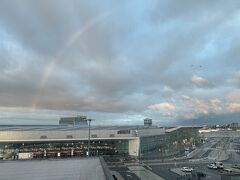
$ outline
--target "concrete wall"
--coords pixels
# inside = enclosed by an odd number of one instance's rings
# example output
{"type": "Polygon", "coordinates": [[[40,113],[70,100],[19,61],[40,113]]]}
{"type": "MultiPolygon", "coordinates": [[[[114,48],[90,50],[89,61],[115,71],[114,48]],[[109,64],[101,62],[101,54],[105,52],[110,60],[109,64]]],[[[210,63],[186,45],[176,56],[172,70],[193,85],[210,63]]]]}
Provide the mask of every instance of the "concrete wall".
{"type": "MultiPolygon", "coordinates": [[[[0,142],[18,140],[16,141],[23,140],[38,140],[43,139],[41,140],[47,139],[45,140],[58,139],[70,139],[68,140],[75,139],[88,139],[88,131],[87,129],[85,130],[80,130],[64,131],[60,130],[48,131],[0,131],[0,142]]],[[[128,138],[135,137],[135,135],[129,134],[117,134],[117,130],[108,130],[105,129],[101,130],[91,130],[91,139],[101,139],[99,138],[106,139],[113,139],[128,138]]]]}
{"type": "Polygon", "coordinates": [[[134,156],[138,156],[139,154],[140,140],[140,138],[137,138],[129,140],[129,155],[134,156]]]}
{"type": "MultiPolygon", "coordinates": [[[[34,140],[51,140],[74,139],[88,139],[88,128],[84,128],[86,129],[78,129],[72,130],[64,129],[50,130],[52,129],[44,130],[4,130],[0,131],[0,142],[12,141],[17,140],[15,141],[27,140],[25,141],[34,140]]],[[[165,130],[161,128],[148,128],[146,129],[131,130],[111,129],[91,129],[91,139],[127,139],[127,138],[132,139],[136,137],[151,136],[156,135],[160,135],[165,133],[165,130]]]]}

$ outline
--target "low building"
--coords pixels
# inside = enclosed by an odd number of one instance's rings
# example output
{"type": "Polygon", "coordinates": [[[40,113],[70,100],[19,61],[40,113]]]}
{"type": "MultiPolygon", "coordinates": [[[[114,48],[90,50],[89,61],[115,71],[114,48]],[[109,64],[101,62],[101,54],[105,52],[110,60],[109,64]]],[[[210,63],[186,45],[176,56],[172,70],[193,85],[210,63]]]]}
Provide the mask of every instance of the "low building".
{"type": "MultiPolygon", "coordinates": [[[[88,127],[72,126],[44,125],[20,126],[22,125],[4,125],[0,127],[0,149],[9,157],[14,157],[19,153],[32,152],[34,158],[49,157],[57,157],[59,152],[61,153],[60,157],[77,156],[85,156],[87,151],[88,139],[88,127]]],[[[165,129],[155,127],[151,128],[127,126],[114,126],[110,127],[91,127],[90,143],[91,141],[90,152],[91,155],[102,155],[109,154],[107,155],[120,154],[128,154],[134,156],[138,156],[139,154],[140,138],[148,136],[157,136],[165,133],[165,129]]]]}
{"type": "MultiPolygon", "coordinates": [[[[86,156],[88,145],[88,127],[75,126],[43,125],[2,125],[0,128],[0,156],[4,159],[11,159],[18,158],[18,153],[30,153],[29,157],[36,158],[66,157],[79,156],[86,156]]],[[[167,129],[160,127],[150,126],[152,127],[138,126],[114,126],[98,127],[91,127],[90,140],[90,156],[109,155],[129,155],[137,157],[151,151],[160,150],[163,156],[167,152],[173,153],[172,150],[175,142],[179,142],[178,145],[185,139],[190,139],[197,134],[192,131],[198,132],[198,128],[186,127],[181,127],[173,129],[167,129]]]]}
{"type": "Polygon", "coordinates": [[[239,124],[237,123],[231,123],[230,126],[231,129],[236,130],[239,128],[239,124]]]}

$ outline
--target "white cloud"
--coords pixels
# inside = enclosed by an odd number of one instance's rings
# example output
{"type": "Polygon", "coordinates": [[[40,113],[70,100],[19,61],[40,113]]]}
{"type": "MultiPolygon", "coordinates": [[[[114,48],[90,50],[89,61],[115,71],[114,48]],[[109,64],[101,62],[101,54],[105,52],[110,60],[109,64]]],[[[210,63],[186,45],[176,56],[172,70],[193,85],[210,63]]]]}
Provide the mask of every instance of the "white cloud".
{"type": "Polygon", "coordinates": [[[231,112],[239,112],[240,110],[240,103],[229,103],[227,106],[227,110],[231,112]]]}
{"type": "Polygon", "coordinates": [[[158,110],[168,110],[169,111],[177,109],[176,108],[176,106],[175,105],[170,103],[165,102],[163,103],[155,104],[151,105],[148,107],[149,109],[158,110]]]}
{"type": "Polygon", "coordinates": [[[181,108],[179,112],[178,113],[179,117],[190,119],[196,118],[200,116],[205,115],[221,113],[223,109],[224,104],[220,100],[216,98],[208,99],[199,98],[195,97],[191,97],[184,95],[183,95],[181,99],[181,108]]]}
{"type": "Polygon", "coordinates": [[[182,95],[182,100],[190,100],[190,97],[186,95],[182,95]]]}
{"type": "Polygon", "coordinates": [[[193,75],[191,79],[191,82],[198,87],[203,88],[208,88],[213,87],[214,84],[206,79],[205,79],[202,77],[195,75],[193,75]]]}
{"type": "Polygon", "coordinates": [[[226,98],[227,101],[230,102],[240,102],[240,89],[235,89],[231,90],[227,93],[226,98]]]}

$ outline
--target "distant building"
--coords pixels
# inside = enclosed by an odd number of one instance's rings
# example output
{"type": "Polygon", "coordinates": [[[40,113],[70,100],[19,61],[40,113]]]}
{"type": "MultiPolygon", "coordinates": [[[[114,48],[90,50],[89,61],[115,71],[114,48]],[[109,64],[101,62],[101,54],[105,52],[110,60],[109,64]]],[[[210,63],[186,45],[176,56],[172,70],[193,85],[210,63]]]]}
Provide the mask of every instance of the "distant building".
{"type": "Polygon", "coordinates": [[[152,126],[152,119],[148,118],[145,118],[144,121],[144,126],[152,126]]]}
{"type": "Polygon", "coordinates": [[[230,126],[230,128],[234,129],[238,129],[239,126],[238,123],[231,123],[230,126]]]}
{"type": "Polygon", "coordinates": [[[59,123],[59,125],[66,125],[81,126],[88,126],[87,120],[87,116],[78,116],[74,117],[66,117],[60,118],[59,123]]]}

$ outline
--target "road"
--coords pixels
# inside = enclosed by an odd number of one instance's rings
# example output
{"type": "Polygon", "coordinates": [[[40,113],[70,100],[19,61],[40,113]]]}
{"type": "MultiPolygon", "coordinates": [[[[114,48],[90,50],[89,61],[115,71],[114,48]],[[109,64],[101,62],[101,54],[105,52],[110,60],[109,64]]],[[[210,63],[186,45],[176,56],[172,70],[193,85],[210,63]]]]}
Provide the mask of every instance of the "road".
{"type": "Polygon", "coordinates": [[[165,166],[153,165],[154,166],[149,166],[151,167],[153,172],[158,175],[165,179],[166,180],[176,180],[179,176],[180,178],[180,176],[170,171],[170,168],[165,166]]]}
{"type": "Polygon", "coordinates": [[[228,151],[230,155],[228,160],[227,160],[224,162],[235,164],[240,164],[240,138],[238,139],[235,138],[235,139],[230,140],[229,144],[229,148],[228,151]]]}
{"type": "Polygon", "coordinates": [[[119,173],[121,177],[119,179],[122,177],[123,179],[128,180],[128,179],[131,180],[129,179],[134,180],[141,180],[140,178],[135,175],[137,174],[134,174],[134,173],[130,171],[130,169],[125,166],[120,166],[122,167],[117,166],[115,167],[110,167],[111,172],[112,171],[115,171],[119,173]]]}
{"type": "MultiPolygon", "coordinates": [[[[181,176],[171,171],[172,168],[180,168],[184,166],[192,167],[197,170],[206,174],[207,175],[206,179],[220,179],[220,174],[221,173],[216,170],[212,170],[207,168],[207,166],[209,163],[209,161],[194,161],[192,162],[186,161],[182,162],[176,162],[178,163],[172,162],[167,162],[163,163],[159,162],[140,164],[138,165],[143,167],[147,171],[151,171],[155,174],[164,179],[169,180],[175,180],[181,176]]],[[[118,172],[126,179],[140,179],[140,178],[136,176],[140,174],[139,173],[145,171],[142,169],[140,171],[136,171],[135,169],[136,167],[136,163],[132,163],[132,166],[129,162],[128,164],[124,166],[112,167],[110,169],[118,172]],[[128,176],[126,176],[131,174],[132,178],[128,176]]],[[[147,178],[143,178],[141,175],[141,179],[151,179],[151,177],[147,178]]]]}
{"type": "Polygon", "coordinates": [[[118,164],[110,166],[110,169],[119,172],[124,179],[148,179],[146,180],[155,179],[159,179],[174,180],[182,176],[177,173],[174,169],[179,169],[184,166],[191,167],[198,171],[202,172],[206,174],[206,179],[221,179],[221,174],[219,170],[208,169],[207,165],[216,161],[223,159],[224,164],[240,164],[240,150],[239,152],[240,144],[240,138],[232,139],[234,138],[210,138],[208,142],[203,145],[190,154],[190,157],[183,157],[164,159],[164,161],[161,159],[144,160],[133,162],[122,162],[122,164],[118,164]]]}
{"type": "Polygon", "coordinates": [[[200,147],[190,153],[189,153],[188,157],[191,158],[200,158],[207,157],[212,150],[209,148],[216,148],[217,144],[223,139],[221,138],[210,138],[208,142],[204,144],[200,147]]]}
{"type": "MultiPolygon", "coordinates": [[[[167,180],[175,180],[181,176],[171,171],[171,169],[176,168],[175,165],[168,165],[170,166],[162,165],[157,165],[155,166],[151,166],[153,170],[153,172],[157,174],[167,180]]],[[[207,175],[205,179],[220,179],[220,174],[218,172],[207,169],[205,164],[197,164],[189,166],[192,167],[198,171],[205,173],[207,175]]],[[[183,166],[178,166],[176,167],[180,169],[183,166]]]]}

